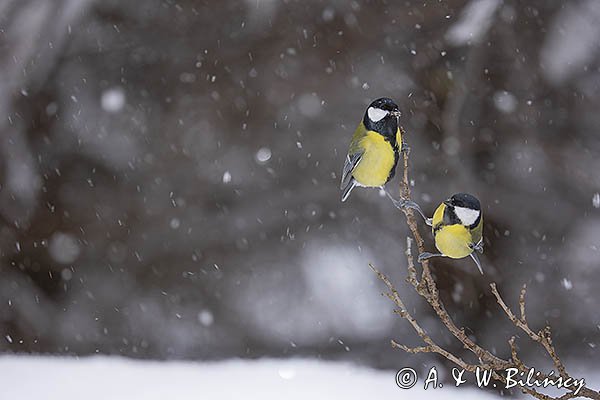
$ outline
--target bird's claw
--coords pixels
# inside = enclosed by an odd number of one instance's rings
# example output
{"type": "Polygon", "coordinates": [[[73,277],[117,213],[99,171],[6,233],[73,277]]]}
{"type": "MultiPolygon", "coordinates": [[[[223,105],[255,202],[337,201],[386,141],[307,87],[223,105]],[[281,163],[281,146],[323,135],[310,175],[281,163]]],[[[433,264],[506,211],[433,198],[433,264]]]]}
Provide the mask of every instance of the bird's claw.
{"type": "Polygon", "coordinates": [[[484,245],[483,238],[476,244],[470,244],[469,247],[474,250],[480,253],[481,254],[483,254],[484,250],[484,245]]]}
{"type": "Polygon", "coordinates": [[[420,214],[428,226],[432,226],[432,218],[427,218],[419,205],[413,201],[404,199],[401,199],[396,201],[395,206],[400,209],[409,208],[414,210],[420,214]]]}
{"type": "Polygon", "coordinates": [[[395,200],[394,203],[397,208],[410,208],[415,209],[419,208],[418,204],[410,200],[409,200],[401,198],[399,200],[395,200]]]}
{"type": "Polygon", "coordinates": [[[436,254],[427,252],[422,252],[424,253],[420,253],[417,259],[418,262],[421,263],[425,260],[426,260],[433,257],[444,257],[444,254],[438,253],[440,254],[436,254]]]}
{"type": "Polygon", "coordinates": [[[392,201],[395,207],[401,209],[409,207],[409,206],[410,200],[400,199],[397,200],[392,198],[392,201]]]}

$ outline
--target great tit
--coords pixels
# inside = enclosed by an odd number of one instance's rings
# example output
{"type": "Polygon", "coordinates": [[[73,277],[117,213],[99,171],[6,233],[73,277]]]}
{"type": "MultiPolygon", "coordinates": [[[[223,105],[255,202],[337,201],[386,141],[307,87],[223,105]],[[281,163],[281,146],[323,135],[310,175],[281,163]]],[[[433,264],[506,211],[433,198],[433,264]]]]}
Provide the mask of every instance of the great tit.
{"type": "Polygon", "coordinates": [[[394,101],[388,98],[381,98],[372,102],[368,107],[362,120],[353,134],[343,168],[340,188],[342,192],[342,202],[348,198],[351,192],[356,186],[363,187],[378,187],[385,190],[384,185],[393,178],[399,157],[399,152],[402,147],[402,131],[398,123],[401,113],[394,101]]]}
{"type": "Polygon", "coordinates": [[[418,258],[419,262],[432,257],[440,256],[458,259],[470,256],[476,264],[481,274],[483,274],[480,260],[474,251],[483,252],[483,218],[479,200],[472,195],[464,193],[458,193],[443,201],[434,212],[433,218],[426,218],[419,205],[411,201],[399,201],[402,207],[414,208],[424,218],[427,225],[431,225],[436,247],[441,253],[433,253],[425,252],[420,254],[418,258]]]}

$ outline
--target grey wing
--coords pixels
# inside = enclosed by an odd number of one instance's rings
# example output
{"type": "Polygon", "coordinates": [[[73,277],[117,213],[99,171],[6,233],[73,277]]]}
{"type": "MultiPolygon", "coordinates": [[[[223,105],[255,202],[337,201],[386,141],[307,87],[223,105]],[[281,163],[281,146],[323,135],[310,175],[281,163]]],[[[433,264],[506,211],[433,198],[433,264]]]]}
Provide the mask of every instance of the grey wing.
{"type": "Polygon", "coordinates": [[[345,161],[342,172],[341,182],[340,186],[340,190],[342,190],[348,186],[352,177],[351,172],[354,170],[361,160],[364,152],[359,152],[352,154],[348,154],[345,161]]]}

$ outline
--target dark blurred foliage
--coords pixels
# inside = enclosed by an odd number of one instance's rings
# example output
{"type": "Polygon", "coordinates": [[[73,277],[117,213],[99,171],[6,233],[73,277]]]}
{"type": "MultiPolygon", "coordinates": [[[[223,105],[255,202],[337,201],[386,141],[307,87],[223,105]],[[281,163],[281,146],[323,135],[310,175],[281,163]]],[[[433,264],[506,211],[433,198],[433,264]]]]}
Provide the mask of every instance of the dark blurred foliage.
{"type": "MultiPolygon", "coordinates": [[[[484,204],[486,247],[483,259],[486,275],[481,277],[469,260],[435,260],[436,277],[451,314],[483,344],[506,356],[512,329],[493,302],[487,283],[496,280],[505,298],[516,301],[521,283],[529,283],[529,319],[534,327],[550,322],[560,352],[583,361],[596,357],[600,328],[598,278],[600,239],[600,136],[599,54],[600,4],[594,1],[313,1],[183,1],[5,0],[0,4],[0,153],[0,218],[0,347],[1,351],[77,354],[104,353],[157,358],[206,358],[310,355],[347,358],[379,366],[401,366],[409,356],[390,350],[388,338],[417,343],[407,324],[395,317],[367,263],[372,262],[391,274],[428,329],[439,337],[442,331],[425,304],[415,299],[404,284],[406,226],[402,215],[375,190],[357,189],[346,204],[339,203],[338,179],[348,142],[369,101],[389,95],[401,106],[411,157],[414,199],[430,214],[441,200],[460,190],[476,194],[484,204]]],[[[448,339],[444,344],[458,352],[461,347],[448,339]]]]}

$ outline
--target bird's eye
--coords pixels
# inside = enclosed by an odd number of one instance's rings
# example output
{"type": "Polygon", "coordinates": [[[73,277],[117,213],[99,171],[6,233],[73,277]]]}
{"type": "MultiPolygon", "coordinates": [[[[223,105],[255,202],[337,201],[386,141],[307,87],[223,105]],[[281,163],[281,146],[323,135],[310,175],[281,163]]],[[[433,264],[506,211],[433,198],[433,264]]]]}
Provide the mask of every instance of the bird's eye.
{"type": "Polygon", "coordinates": [[[373,107],[369,107],[368,112],[368,116],[371,121],[376,122],[380,121],[382,119],[388,115],[389,113],[388,111],[373,107]]]}

